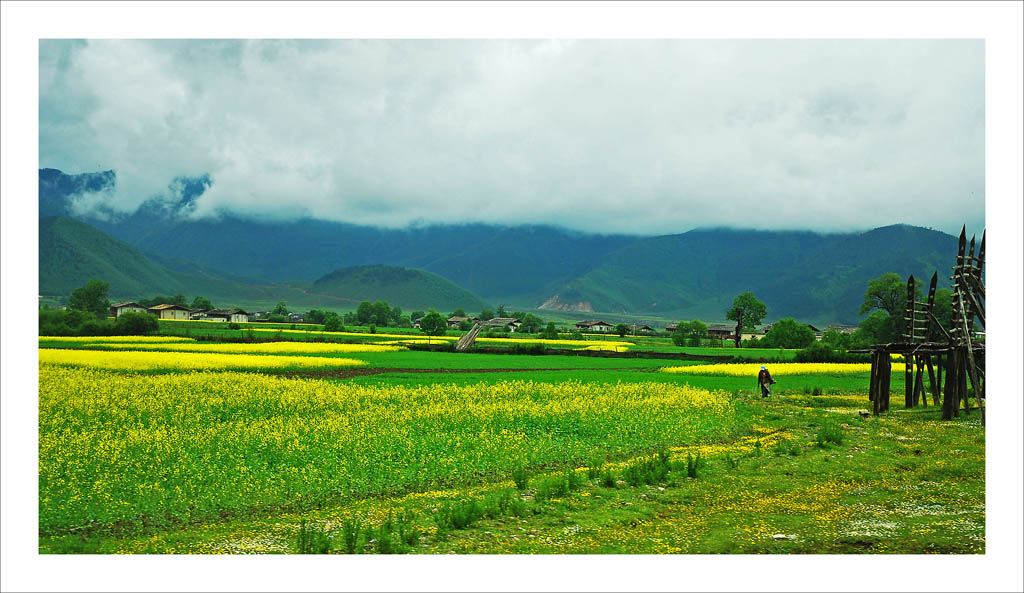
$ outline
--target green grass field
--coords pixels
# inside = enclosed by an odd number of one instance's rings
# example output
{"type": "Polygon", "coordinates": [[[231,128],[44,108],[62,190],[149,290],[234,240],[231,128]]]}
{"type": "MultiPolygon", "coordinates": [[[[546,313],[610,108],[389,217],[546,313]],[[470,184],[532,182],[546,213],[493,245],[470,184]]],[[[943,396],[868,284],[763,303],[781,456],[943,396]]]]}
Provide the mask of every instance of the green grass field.
{"type": "MultiPolygon", "coordinates": [[[[40,371],[40,553],[303,552],[378,553],[984,553],[984,435],[976,412],[943,423],[936,408],[894,409],[883,417],[865,417],[867,373],[781,375],[770,399],[756,394],[755,378],[670,374],[659,370],[681,362],[663,360],[400,351],[337,354],[367,362],[359,371],[238,372],[131,372],[45,364],[40,371]]],[[[893,378],[894,405],[903,381],[893,378]]],[[[68,346],[40,338],[40,347],[68,346]]],[[[170,366],[178,354],[163,352],[170,366]]]]}

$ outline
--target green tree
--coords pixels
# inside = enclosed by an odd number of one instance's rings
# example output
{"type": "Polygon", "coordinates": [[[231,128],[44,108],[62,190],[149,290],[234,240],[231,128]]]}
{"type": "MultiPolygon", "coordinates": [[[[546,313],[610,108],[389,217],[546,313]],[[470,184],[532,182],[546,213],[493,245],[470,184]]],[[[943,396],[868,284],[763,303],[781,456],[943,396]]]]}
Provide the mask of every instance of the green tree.
{"type": "Polygon", "coordinates": [[[535,315],[527,313],[518,318],[522,321],[519,331],[527,333],[537,333],[541,328],[543,324],[542,319],[535,315]]]}
{"type": "Polygon", "coordinates": [[[337,313],[329,312],[324,315],[323,322],[324,330],[330,332],[339,332],[344,331],[342,320],[337,313]]]}
{"type": "Polygon", "coordinates": [[[482,320],[489,320],[495,317],[494,311],[489,309],[485,309],[481,311],[478,317],[482,320]]]}
{"type": "Polygon", "coordinates": [[[629,328],[625,323],[621,323],[616,325],[615,330],[617,334],[621,337],[625,337],[625,336],[629,330],[629,328]]]}
{"type": "Polygon", "coordinates": [[[747,291],[737,296],[734,300],[732,307],[727,313],[727,319],[737,322],[734,339],[736,348],[740,347],[742,332],[743,328],[747,327],[752,329],[761,323],[766,314],[766,308],[765,304],[759,301],[752,292],[747,291]]]}
{"type": "MultiPolygon", "coordinates": [[[[933,308],[933,314],[941,325],[948,333],[953,328],[952,316],[952,299],[953,291],[949,289],[941,288],[936,290],[933,308]]],[[[945,341],[945,337],[941,330],[934,326],[933,322],[928,339],[931,341],[945,341]]]]}
{"type": "Polygon", "coordinates": [[[402,309],[397,306],[391,308],[389,312],[388,317],[389,324],[397,326],[402,315],[402,309]]]}
{"type": "Polygon", "coordinates": [[[544,330],[541,331],[540,336],[544,339],[555,340],[559,339],[558,333],[555,326],[555,322],[549,322],[544,330]]]}
{"type": "Polygon", "coordinates": [[[150,334],[158,330],[159,325],[156,316],[147,313],[128,311],[118,316],[114,324],[115,333],[118,335],[145,335],[150,334]]]}
{"type": "MultiPolygon", "coordinates": [[[[452,317],[465,317],[467,316],[463,308],[458,308],[449,316],[452,317]]],[[[421,315],[422,317],[422,311],[421,313],[420,311],[421,315]]]]}
{"type": "Polygon", "coordinates": [[[882,310],[875,310],[868,317],[861,321],[858,332],[861,332],[861,337],[867,340],[869,344],[891,343],[899,341],[902,333],[902,325],[901,320],[896,317],[890,315],[882,310]]]}
{"type": "Polygon", "coordinates": [[[377,301],[372,304],[373,310],[371,322],[376,326],[387,327],[391,310],[389,304],[384,301],[377,301]]]}
{"type": "Polygon", "coordinates": [[[497,308],[497,311],[495,316],[499,318],[504,318],[507,316],[504,304],[499,304],[497,308]]]}
{"type": "Polygon", "coordinates": [[[412,328],[412,322],[409,316],[403,316],[399,318],[397,325],[401,328],[412,328]]]}
{"type": "Polygon", "coordinates": [[[196,296],[190,306],[191,309],[205,310],[209,310],[214,308],[213,304],[208,298],[200,296],[196,296]]]}
{"type": "Polygon", "coordinates": [[[775,323],[765,336],[761,342],[764,347],[794,349],[805,348],[815,342],[815,333],[807,324],[799,323],[792,318],[785,318],[775,323]]]}
{"type": "MultiPolygon", "coordinates": [[[[906,282],[898,274],[889,272],[869,281],[859,313],[863,315],[875,309],[881,310],[894,317],[901,317],[906,307],[907,299],[906,282]]],[[[915,287],[915,298],[919,300],[921,293],[919,282],[915,287]]]]}
{"type": "Polygon", "coordinates": [[[420,328],[423,333],[429,336],[439,336],[443,335],[447,329],[447,320],[439,313],[435,310],[431,309],[426,315],[420,319],[420,328]]]}
{"type": "Polygon", "coordinates": [[[852,335],[848,333],[840,332],[834,329],[829,329],[822,335],[821,343],[826,345],[835,350],[840,351],[849,350],[852,338],[852,335]]]}
{"type": "Polygon", "coordinates": [[[359,325],[367,325],[373,321],[374,313],[374,308],[373,303],[366,301],[359,302],[359,304],[355,313],[356,321],[359,325]]]}
{"type": "Polygon", "coordinates": [[[708,336],[707,326],[700,319],[687,322],[679,322],[676,329],[671,335],[674,345],[681,346],[687,345],[692,346],[700,346],[702,339],[708,336]]]}
{"type": "Polygon", "coordinates": [[[471,329],[474,325],[472,321],[467,319],[459,322],[459,330],[463,331],[467,331],[471,329]]]}
{"type": "Polygon", "coordinates": [[[283,300],[277,302],[273,310],[272,309],[272,314],[286,316],[289,312],[286,304],[283,300]]]}
{"type": "Polygon", "coordinates": [[[410,320],[414,322],[419,319],[423,317],[426,313],[424,311],[416,310],[418,311],[413,311],[410,315],[410,320]]]}
{"type": "Polygon", "coordinates": [[[91,279],[83,286],[78,288],[73,291],[69,300],[69,309],[91,312],[101,319],[108,315],[110,308],[110,303],[107,297],[109,288],[109,283],[98,279],[91,279]]]}
{"type": "MultiPolygon", "coordinates": [[[[315,309],[311,309],[307,314],[305,318],[307,323],[323,324],[328,314],[326,311],[315,309]]],[[[336,316],[338,314],[333,314],[336,316]]]]}
{"type": "Polygon", "coordinates": [[[170,298],[170,304],[178,305],[185,307],[187,306],[187,301],[185,295],[179,293],[170,298]]]}

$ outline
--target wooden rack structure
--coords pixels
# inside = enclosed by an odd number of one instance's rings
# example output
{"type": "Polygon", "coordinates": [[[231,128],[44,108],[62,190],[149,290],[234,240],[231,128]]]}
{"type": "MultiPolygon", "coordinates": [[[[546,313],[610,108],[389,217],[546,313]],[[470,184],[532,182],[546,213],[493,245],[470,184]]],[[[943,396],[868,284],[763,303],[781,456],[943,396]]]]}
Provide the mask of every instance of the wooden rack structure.
{"type": "Polygon", "coordinates": [[[931,277],[928,295],[924,302],[916,301],[915,278],[910,276],[907,283],[907,303],[904,311],[902,341],[897,343],[877,344],[858,352],[869,352],[872,356],[869,394],[874,416],[887,411],[890,405],[891,355],[902,355],[905,362],[905,407],[911,408],[921,404],[928,406],[928,397],[924,392],[925,372],[934,405],[942,404],[942,418],[946,420],[959,416],[962,402],[965,415],[970,413],[968,381],[973,389],[983,427],[985,423],[985,345],[975,333],[975,320],[985,326],[985,286],[982,278],[985,256],[985,233],[975,254],[975,236],[971,238],[968,249],[965,226],[959,237],[957,260],[951,279],[953,287],[951,326],[947,331],[933,313],[938,272],[931,277]]]}

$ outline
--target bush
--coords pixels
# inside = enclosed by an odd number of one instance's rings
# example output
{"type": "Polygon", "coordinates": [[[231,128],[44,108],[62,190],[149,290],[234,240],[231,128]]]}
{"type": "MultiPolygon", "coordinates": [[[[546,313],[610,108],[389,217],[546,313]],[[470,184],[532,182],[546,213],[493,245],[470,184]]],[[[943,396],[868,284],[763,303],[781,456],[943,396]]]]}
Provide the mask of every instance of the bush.
{"type": "Polygon", "coordinates": [[[528,487],[529,477],[530,477],[528,471],[524,468],[515,468],[512,473],[512,478],[518,490],[524,490],[528,487]]]}
{"type": "Polygon", "coordinates": [[[341,332],[345,330],[341,319],[336,313],[329,313],[324,320],[324,331],[333,332],[341,332]]]}
{"type": "Polygon", "coordinates": [[[121,314],[114,323],[114,328],[118,335],[146,335],[157,331],[159,324],[155,316],[147,313],[129,311],[121,314]]]}
{"type": "Polygon", "coordinates": [[[818,446],[824,448],[828,443],[832,443],[836,445],[841,445],[845,439],[841,429],[833,423],[830,423],[822,426],[816,434],[816,442],[818,446]]]}

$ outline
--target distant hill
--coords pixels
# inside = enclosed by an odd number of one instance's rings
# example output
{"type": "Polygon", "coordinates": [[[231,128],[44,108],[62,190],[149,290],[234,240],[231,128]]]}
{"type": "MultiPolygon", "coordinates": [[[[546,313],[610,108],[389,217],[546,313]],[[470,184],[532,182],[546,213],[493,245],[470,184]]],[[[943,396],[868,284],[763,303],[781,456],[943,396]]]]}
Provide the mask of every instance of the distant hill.
{"type": "Polygon", "coordinates": [[[39,219],[39,295],[66,296],[92,278],[98,278],[110,283],[109,295],[112,300],[145,298],[159,294],[166,295],[183,294],[190,299],[200,295],[210,298],[217,304],[246,307],[263,306],[281,300],[296,306],[318,306],[322,308],[354,308],[356,303],[343,299],[309,294],[304,286],[268,284],[186,261],[147,256],[135,247],[112,237],[83,222],[65,217],[44,217],[39,219]]]}
{"type": "MultiPolygon", "coordinates": [[[[207,219],[191,219],[190,212],[212,182],[208,176],[175,179],[171,185],[173,197],[147,200],[135,213],[81,219],[143,252],[165,270],[122,274],[124,285],[177,281],[207,283],[223,293],[265,304],[270,294],[288,294],[290,300],[320,307],[351,307],[360,300],[393,293],[408,301],[443,308],[447,305],[413,298],[413,288],[385,287],[372,275],[348,284],[325,280],[326,273],[355,266],[397,266],[435,273],[471,294],[472,298],[521,310],[541,308],[551,315],[573,318],[602,312],[628,318],[722,320],[734,296],[749,289],[768,305],[768,320],[789,316],[813,323],[858,323],[858,309],[868,281],[889,271],[926,279],[938,270],[941,286],[948,286],[948,273],[957,248],[955,236],[909,225],[888,226],[866,232],[824,235],[805,231],[755,231],[731,229],[697,229],[681,234],[652,237],[586,234],[548,226],[452,225],[386,229],[304,218],[290,221],[259,221],[228,215],[207,219]]],[[[116,180],[113,171],[70,176],[54,169],[41,169],[39,183],[41,212],[70,213],[79,193],[109,189],[116,180]]],[[[439,289],[434,295],[447,299],[456,293],[439,289]]],[[[69,281],[51,276],[49,281],[67,287],[69,281]]],[[[89,260],[86,248],[77,256],[89,260]]]]}
{"type": "Polygon", "coordinates": [[[347,267],[332,272],[315,281],[310,292],[360,301],[374,301],[381,300],[408,309],[426,309],[433,307],[443,312],[449,312],[461,307],[469,312],[477,312],[492,306],[485,300],[436,274],[420,270],[394,266],[373,265],[347,267]]]}
{"type": "Polygon", "coordinates": [[[730,229],[701,229],[678,235],[642,239],[610,254],[592,270],[536,298],[538,304],[558,308],[586,304],[596,311],[633,312],[690,319],[722,320],[735,295],[752,290],[768,307],[768,320],[791,316],[813,323],[858,323],[858,312],[868,281],[889,271],[928,279],[938,270],[941,286],[948,286],[947,274],[956,252],[956,238],[941,232],[905,225],[893,225],[864,233],[823,235],[806,232],[743,231],[730,229]]]}

